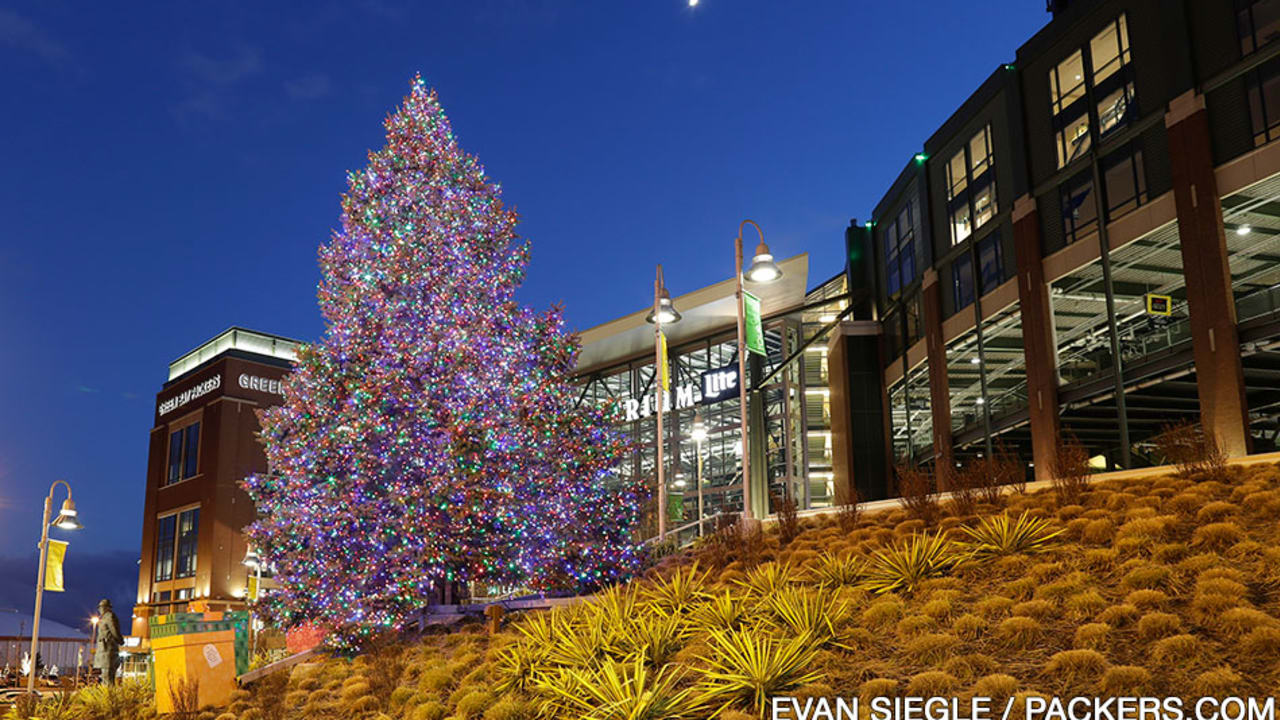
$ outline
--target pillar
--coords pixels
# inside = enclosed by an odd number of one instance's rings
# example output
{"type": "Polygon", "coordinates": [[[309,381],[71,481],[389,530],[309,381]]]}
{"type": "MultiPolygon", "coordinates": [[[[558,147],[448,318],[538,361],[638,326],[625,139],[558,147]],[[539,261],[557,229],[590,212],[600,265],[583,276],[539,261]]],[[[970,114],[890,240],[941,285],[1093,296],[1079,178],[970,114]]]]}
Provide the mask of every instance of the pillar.
{"type": "Polygon", "coordinates": [[[1034,466],[1036,480],[1049,480],[1061,435],[1058,402],[1058,387],[1053,319],[1043,267],[1041,233],[1035,199],[1029,195],[1024,195],[1015,201],[1012,213],[1021,315],[1028,390],[1028,402],[1034,466]]]}
{"type": "Polygon", "coordinates": [[[1207,113],[1202,95],[1189,91],[1171,102],[1165,119],[1192,340],[1202,423],[1206,431],[1214,433],[1221,449],[1231,458],[1249,453],[1248,411],[1236,320],[1236,313],[1220,199],[1214,169],[1207,113]]]}
{"type": "MultiPolygon", "coordinates": [[[[922,294],[924,333],[926,341],[933,442],[936,474],[941,484],[952,475],[954,464],[949,386],[947,371],[946,347],[942,329],[941,292],[936,269],[930,268],[924,272],[922,280],[922,294]]],[[[941,486],[941,490],[950,489],[941,486]]]]}
{"type": "Polygon", "coordinates": [[[838,496],[841,489],[855,487],[861,501],[882,499],[890,496],[891,436],[889,430],[888,401],[883,379],[881,326],[878,321],[843,321],[832,333],[828,341],[828,368],[831,410],[833,480],[838,496]]]}

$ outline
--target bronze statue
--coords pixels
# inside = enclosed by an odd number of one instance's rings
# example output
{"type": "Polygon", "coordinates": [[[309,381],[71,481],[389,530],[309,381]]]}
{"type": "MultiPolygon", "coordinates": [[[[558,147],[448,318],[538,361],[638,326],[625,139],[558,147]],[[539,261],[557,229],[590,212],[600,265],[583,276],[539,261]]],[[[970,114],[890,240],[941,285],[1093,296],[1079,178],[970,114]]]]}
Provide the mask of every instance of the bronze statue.
{"type": "Polygon", "coordinates": [[[119,649],[123,643],[123,637],[120,630],[119,620],[111,608],[110,600],[102,599],[98,606],[100,618],[96,628],[97,636],[95,644],[94,667],[102,671],[102,681],[109,685],[114,685],[120,662],[119,649]]]}

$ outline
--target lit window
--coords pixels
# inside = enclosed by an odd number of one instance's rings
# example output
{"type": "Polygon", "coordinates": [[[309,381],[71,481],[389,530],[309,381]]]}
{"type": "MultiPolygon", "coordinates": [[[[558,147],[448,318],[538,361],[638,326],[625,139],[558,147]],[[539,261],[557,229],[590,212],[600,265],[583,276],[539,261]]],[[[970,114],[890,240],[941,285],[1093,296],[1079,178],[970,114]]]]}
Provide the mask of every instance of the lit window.
{"type": "Polygon", "coordinates": [[[966,145],[956,152],[947,164],[948,186],[948,211],[951,240],[953,245],[964,241],[978,228],[994,217],[997,211],[996,192],[993,168],[992,135],[991,128],[988,124],[970,138],[966,145]]]}
{"type": "Polygon", "coordinates": [[[199,507],[165,515],[157,518],[157,533],[155,563],[155,578],[157,582],[193,577],[196,570],[199,512],[199,507]]]}
{"type": "Polygon", "coordinates": [[[1102,137],[1129,121],[1134,107],[1134,87],[1131,68],[1131,51],[1128,40],[1126,15],[1121,15],[1095,34],[1086,48],[1076,50],[1048,72],[1056,155],[1060,169],[1088,153],[1096,137],[1091,128],[1096,121],[1097,137],[1102,137]],[[1091,111],[1087,100],[1090,96],[1096,101],[1091,111]]]}
{"type": "Polygon", "coordinates": [[[157,531],[155,565],[155,578],[156,582],[172,580],[173,576],[173,570],[177,516],[172,514],[158,519],[157,524],[157,531]]]}

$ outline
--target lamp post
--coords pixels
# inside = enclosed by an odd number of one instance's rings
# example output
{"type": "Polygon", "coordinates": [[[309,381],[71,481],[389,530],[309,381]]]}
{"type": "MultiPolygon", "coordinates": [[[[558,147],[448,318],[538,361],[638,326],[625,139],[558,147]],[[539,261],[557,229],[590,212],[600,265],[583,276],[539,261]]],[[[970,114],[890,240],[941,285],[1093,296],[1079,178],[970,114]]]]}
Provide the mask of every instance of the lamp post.
{"type": "Polygon", "coordinates": [[[704,508],[704,500],[702,476],[703,470],[703,464],[702,443],[707,439],[707,433],[705,425],[700,413],[695,413],[693,428],[691,436],[695,443],[696,461],[696,480],[698,507],[698,534],[701,538],[704,533],[703,523],[705,515],[704,508]]]}
{"type": "Polygon", "coordinates": [[[680,320],[681,316],[675,307],[665,286],[661,264],[658,263],[656,271],[653,309],[645,319],[654,325],[655,347],[656,449],[658,497],[658,530],[659,540],[665,540],[666,530],[666,495],[664,457],[664,405],[667,395],[663,387],[664,349],[662,339],[662,323],[674,324],[680,320]]]}
{"type": "Polygon", "coordinates": [[[49,540],[49,528],[51,524],[65,530],[77,530],[83,527],[77,518],[77,513],[69,484],[62,480],[57,480],[51,484],[49,493],[45,499],[41,524],[42,529],[34,615],[30,654],[30,669],[28,675],[28,693],[35,693],[35,680],[37,672],[38,642],[49,540]],[[62,484],[67,490],[67,497],[64,501],[57,519],[50,523],[50,518],[54,492],[58,484],[62,484]]]}
{"type": "MultiPolygon", "coordinates": [[[[252,598],[246,591],[246,599],[251,603],[256,603],[257,598],[262,592],[261,583],[262,561],[260,557],[253,548],[249,547],[241,563],[253,572],[255,580],[254,592],[252,598]]],[[[258,632],[256,625],[256,614],[251,609],[250,624],[253,638],[252,645],[252,654],[256,655],[258,632]]]]}
{"type": "Polygon", "coordinates": [[[755,520],[751,504],[748,437],[748,406],[747,393],[744,279],[761,284],[775,281],[783,275],[780,267],[773,261],[773,257],[764,241],[762,229],[753,220],[745,219],[740,223],[739,231],[735,240],[735,258],[736,302],[740,408],[741,460],[743,491],[743,521],[755,520]],[[744,274],[743,267],[743,231],[748,224],[755,228],[760,238],[751,265],[744,274]]]}

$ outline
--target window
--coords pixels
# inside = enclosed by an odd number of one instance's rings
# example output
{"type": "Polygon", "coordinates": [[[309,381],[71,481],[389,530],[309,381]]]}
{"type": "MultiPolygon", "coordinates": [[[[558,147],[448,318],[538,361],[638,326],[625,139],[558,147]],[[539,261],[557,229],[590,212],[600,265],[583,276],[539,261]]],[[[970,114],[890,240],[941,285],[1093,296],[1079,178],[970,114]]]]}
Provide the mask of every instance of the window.
{"type": "Polygon", "coordinates": [[[1106,196],[1107,217],[1109,221],[1145,203],[1147,199],[1144,170],[1141,151],[1131,146],[1113,154],[1104,160],[1102,168],[1104,188],[1106,196]]]}
{"type": "Polygon", "coordinates": [[[1237,0],[1237,20],[1242,53],[1248,55],[1280,35],[1280,0],[1237,0]]]}
{"type": "Polygon", "coordinates": [[[1280,60],[1271,60],[1247,75],[1247,89],[1255,146],[1260,146],[1280,136],[1280,60]]]}
{"type": "Polygon", "coordinates": [[[1071,243],[1081,238],[1092,230],[1097,220],[1096,204],[1093,195],[1093,185],[1091,173],[1087,171],[1074,177],[1063,186],[1061,193],[1063,228],[1066,242],[1071,243]]]}
{"type": "Polygon", "coordinates": [[[1094,36],[1086,47],[1075,51],[1049,71],[1049,86],[1058,168],[1063,167],[1086,154],[1093,145],[1095,138],[1091,128],[1096,126],[1098,139],[1129,122],[1133,108],[1134,90],[1126,15],[1120,15],[1094,36]],[[1097,103],[1090,109],[1089,97],[1097,98],[1097,103]]]}
{"type": "Polygon", "coordinates": [[[155,578],[157,582],[194,577],[196,566],[199,512],[199,507],[162,516],[157,519],[157,532],[155,566],[155,578]]]}
{"type": "Polygon", "coordinates": [[[987,125],[969,139],[967,144],[953,155],[947,165],[947,194],[950,231],[952,244],[957,244],[968,238],[973,231],[994,217],[997,212],[996,194],[993,167],[994,162],[991,137],[991,126],[987,125]]]}
{"type": "Polygon", "coordinates": [[[177,549],[176,578],[194,577],[196,568],[199,507],[183,512],[178,516],[178,545],[177,549]]]}
{"type": "Polygon", "coordinates": [[[157,526],[156,556],[155,561],[155,578],[156,582],[171,580],[173,576],[173,569],[177,515],[169,515],[158,519],[157,526]]]}
{"type": "Polygon", "coordinates": [[[984,295],[1000,285],[1003,280],[1003,262],[1000,238],[998,233],[993,233],[978,243],[978,254],[980,289],[980,293],[984,295]]]}
{"type": "Polygon", "coordinates": [[[918,200],[913,194],[911,199],[906,203],[895,218],[887,224],[882,234],[882,238],[886,254],[886,288],[888,297],[892,297],[915,280],[917,267],[916,254],[916,245],[919,234],[919,224],[918,200]]]}
{"type": "Polygon", "coordinates": [[[164,485],[170,485],[197,475],[198,467],[200,423],[196,422],[169,433],[168,469],[164,485]]]}
{"type": "Polygon", "coordinates": [[[972,271],[972,261],[967,253],[957,258],[952,265],[954,309],[958,311],[972,304],[974,300],[974,283],[972,271]]]}

